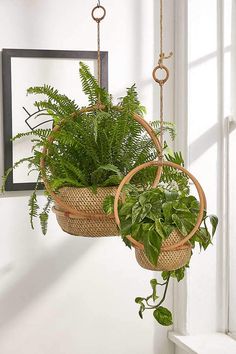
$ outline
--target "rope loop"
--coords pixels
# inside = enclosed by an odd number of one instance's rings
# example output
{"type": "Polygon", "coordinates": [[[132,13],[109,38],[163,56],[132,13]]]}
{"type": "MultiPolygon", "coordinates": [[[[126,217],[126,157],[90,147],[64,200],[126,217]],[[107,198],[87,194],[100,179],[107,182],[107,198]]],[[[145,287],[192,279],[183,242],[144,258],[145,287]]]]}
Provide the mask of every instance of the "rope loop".
{"type": "Polygon", "coordinates": [[[97,5],[97,6],[94,7],[91,14],[93,19],[98,23],[99,23],[105,18],[106,14],[106,9],[102,6],[100,5],[100,1],[97,5]],[[102,9],[103,12],[101,16],[100,17],[95,15],[95,13],[97,9],[102,9]]]}
{"type": "Polygon", "coordinates": [[[159,65],[155,67],[152,74],[154,80],[161,86],[163,86],[165,84],[169,77],[169,71],[167,67],[162,64],[157,64],[159,65]],[[159,79],[157,76],[157,71],[159,70],[164,70],[165,72],[165,77],[163,79],[159,79]]]}

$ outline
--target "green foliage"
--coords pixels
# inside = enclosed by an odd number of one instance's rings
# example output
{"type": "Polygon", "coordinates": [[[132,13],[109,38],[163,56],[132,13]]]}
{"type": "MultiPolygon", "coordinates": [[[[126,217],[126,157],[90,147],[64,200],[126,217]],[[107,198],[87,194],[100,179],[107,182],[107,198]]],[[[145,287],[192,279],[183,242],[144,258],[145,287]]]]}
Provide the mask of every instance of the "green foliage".
{"type": "MultiPolygon", "coordinates": [[[[60,129],[52,134],[50,130],[37,129],[33,131],[20,133],[12,139],[17,140],[30,136],[33,144],[33,155],[17,162],[13,168],[24,162],[28,162],[29,173],[36,170],[41,174],[40,159],[44,156],[46,168],[45,174],[52,189],[56,192],[63,186],[86,187],[95,189],[98,187],[117,186],[123,177],[133,168],[143,163],[157,158],[157,151],[152,141],[141,125],[132,118],[134,113],[142,115],[145,111],[144,107],[140,104],[135,85],[127,89],[126,95],[120,98],[117,107],[113,105],[111,96],[104,88],[100,88],[98,83],[84,63],[80,63],[80,75],[83,91],[87,95],[90,107],[99,103],[103,105],[103,110],[97,108],[89,112],[80,111],[80,107],[76,102],[49,85],[31,87],[27,90],[28,94],[39,95],[40,99],[34,103],[38,111],[37,115],[47,115],[53,118],[54,125],[60,124],[60,129]],[[48,153],[45,157],[42,152],[43,145],[48,148],[48,153]],[[50,144],[47,140],[50,134],[54,140],[50,144]]],[[[39,216],[43,233],[45,233],[49,209],[41,213],[36,208],[37,203],[36,190],[30,200],[30,214],[31,224],[34,217],[39,216]]],[[[155,171],[141,171],[133,180],[133,183],[146,186],[152,183],[155,171]]],[[[173,137],[174,127],[170,124],[165,122],[165,128],[173,137]]],[[[152,124],[158,135],[161,125],[157,122],[152,124]]],[[[3,180],[3,187],[8,176],[12,170],[8,170],[3,180]]]]}
{"type": "MultiPolygon", "coordinates": [[[[3,177],[2,192],[10,172],[22,163],[27,162],[29,172],[37,170],[39,174],[37,183],[28,203],[31,227],[34,228],[33,219],[39,217],[42,233],[46,234],[49,214],[52,202],[51,197],[46,194],[46,203],[40,212],[37,197],[37,189],[43,172],[47,178],[50,186],[55,193],[63,186],[88,187],[95,191],[97,187],[117,186],[125,175],[134,168],[146,162],[154,160],[158,157],[158,153],[150,137],[133,117],[135,113],[142,116],[146,109],[140,104],[135,85],[127,89],[125,96],[120,98],[117,106],[113,106],[112,97],[105,89],[100,87],[97,81],[90,72],[89,68],[84,63],[80,63],[80,75],[83,91],[87,95],[89,106],[97,106],[88,112],[83,111],[76,102],[49,85],[32,87],[27,90],[28,94],[40,95],[40,100],[34,103],[37,110],[36,117],[43,115],[52,117],[54,126],[59,125],[60,129],[54,132],[42,129],[17,134],[12,140],[21,139],[30,136],[33,144],[32,156],[26,157],[16,162],[13,167],[8,170],[3,177]],[[46,167],[44,173],[41,169],[40,161],[44,157],[46,167]],[[48,149],[47,154],[42,152],[43,146],[48,149]],[[53,137],[53,142],[48,140],[49,136],[53,137]]],[[[119,204],[120,227],[122,239],[127,246],[132,247],[126,236],[131,235],[136,240],[144,244],[144,250],[150,262],[156,266],[161,249],[162,242],[167,239],[171,232],[176,228],[184,236],[190,232],[196,223],[199,210],[199,204],[195,197],[190,195],[189,180],[182,172],[171,167],[164,166],[159,187],[155,189],[151,187],[157,171],[156,166],[142,170],[133,177],[132,184],[126,186],[126,201],[119,204]]],[[[134,300],[139,306],[139,315],[142,319],[144,310],[152,310],[154,317],[159,324],[169,326],[173,323],[171,311],[161,305],[165,299],[171,277],[181,281],[184,276],[186,267],[169,272],[162,272],[164,283],[159,283],[155,278],[150,281],[152,292],[147,298],[138,297],[134,300]],[[165,287],[161,297],[159,294],[159,287],[165,287]]],[[[197,243],[205,250],[212,242],[212,238],[216,230],[218,221],[217,216],[205,214],[202,225],[191,239],[192,247],[197,243]]],[[[165,159],[184,167],[184,161],[180,152],[173,152],[165,142],[164,147],[165,159]]],[[[163,132],[168,134],[172,140],[176,137],[173,123],[164,122],[163,132]]],[[[106,198],[103,205],[104,211],[108,214],[113,213],[114,197],[106,198]]],[[[151,123],[156,135],[160,134],[160,122],[156,121],[151,123]]]]}
{"type": "Polygon", "coordinates": [[[47,202],[43,209],[43,210],[39,215],[40,222],[41,228],[43,234],[46,235],[47,231],[48,221],[49,214],[52,202],[52,200],[50,196],[47,197],[47,202]]]}
{"type": "MultiPolygon", "coordinates": [[[[189,180],[188,178],[183,172],[176,169],[172,167],[166,166],[164,166],[163,169],[162,179],[161,179],[165,184],[167,188],[173,189],[177,189],[183,193],[185,195],[189,193],[189,180]]],[[[168,161],[184,167],[184,161],[181,152],[172,152],[169,148],[167,154],[165,154],[165,159],[168,161]]]]}
{"type": "Polygon", "coordinates": [[[34,191],[31,195],[29,199],[28,206],[29,207],[30,221],[32,229],[34,229],[33,221],[33,217],[34,218],[38,216],[38,211],[39,207],[38,204],[36,191],[34,191]]]}
{"type": "MultiPolygon", "coordinates": [[[[174,123],[169,122],[165,122],[163,129],[163,133],[168,133],[171,138],[171,140],[174,140],[176,136],[176,132],[174,123]]],[[[154,122],[150,122],[150,124],[155,131],[156,131],[157,135],[160,135],[161,129],[160,121],[152,121],[154,122]]]]}
{"type": "Polygon", "coordinates": [[[149,310],[153,311],[153,315],[158,323],[164,326],[169,326],[173,324],[172,314],[166,307],[161,306],[165,300],[169,285],[170,279],[172,278],[177,279],[178,282],[182,280],[185,274],[185,269],[189,266],[187,265],[179,269],[172,271],[168,271],[162,272],[162,277],[164,281],[163,283],[158,282],[157,279],[151,279],[150,284],[152,289],[152,293],[148,296],[146,298],[142,297],[138,297],[134,300],[139,306],[139,314],[140,318],[143,318],[143,313],[145,310],[149,310]],[[158,289],[164,288],[162,292],[158,289]]]}
{"type": "Polygon", "coordinates": [[[153,315],[155,319],[156,319],[158,323],[164,326],[169,326],[173,324],[172,315],[170,311],[168,309],[161,306],[154,310],[153,315]]]}
{"type": "Polygon", "coordinates": [[[114,211],[114,197],[112,196],[108,196],[104,199],[103,204],[103,211],[107,214],[109,215],[113,213],[114,211]]]}
{"type": "Polygon", "coordinates": [[[5,191],[5,185],[7,180],[9,176],[13,171],[16,168],[20,165],[25,162],[29,162],[28,163],[30,167],[32,160],[33,162],[34,157],[32,155],[31,157],[23,158],[16,162],[13,166],[8,169],[2,177],[2,181],[1,192],[4,193],[5,191]]]}
{"type": "Polygon", "coordinates": [[[143,312],[146,310],[151,310],[153,311],[153,315],[157,322],[162,325],[165,326],[169,326],[173,324],[172,315],[170,311],[166,308],[162,306],[161,306],[165,299],[167,292],[171,275],[169,273],[164,283],[159,283],[156,279],[152,279],[150,282],[152,288],[152,292],[151,295],[150,295],[145,298],[141,297],[136,297],[135,302],[140,306],[139,311],[139,315],[142,320],[143,317],[143,312]],[[159,287],[164,287],[164,291],[163,291],[161,299],[159,295],[157,295],[157,288],[159,287]],[[152,303],[149,302],[152,301],[152,303]]]}
{"type": "MultiPolygon", "coordinates": [[[[136,240],[144,244],[145,253],[150,262],[156,266],[162,242],[166,240],[172,231],[176,228],[183,236],[187,236],[196,224],[199,211],[199,203],[195,197],[190,195],[184,195],[182,191],[168,189],[160,187],[143,191],[134,186],[127,194],[125,202],[119,207],[120,227],[121,233],[123,237],[130,235],[136,240]]],[[[202,225],[191,240],[193,247],[197,241],[205,250],[211,242],[216,229],[218,220],[216,216],[205,216],[202,225]],[[208,217],[212,227],[212,231],[210,232],[206,223],[208,217]]]]}
{"type": "Polygon", "coordinates": [[[94,105],[99,101],[103,104],[107,106],[109,106],[113,103],[111,101],[111,97],[109,94],[104,88],[100,88],[99,84],[97,81],[91,74],[88,66],[82,62],[80,62],[80,76],[82,84],[83,91],[87,96],[88,97],[89,105],[93,106],[94,105]]]}
{"type": "Polygon", "coordinates": [[[52,87],[48,85],[32,87],[30,87],[27,91],[28,94],[44,95],[48,98],[40,101],[35,101],[34,105],[40,110],[46,111],[48,115],[52,116],[55,119],[56,123],[61,119],[67,117],[75,112],[79,109],[78,105],[76,104],[74,100],[71,100],[65,95],[60,94],[57,90],[52,87]]]}
{"type": "MultiPolygon", "coordinates": [[[[161,248],[162,242],[167,239],[171,232],[176,229],[184,236],[188,235],[192,230],[196,224],[199,212],[199,203],[195,197],[190,195],[188,178],[183,173],[168,167],[163,170],[161,181],[158,188],[145,188],[133,185],[125,185],[126,198],[124,202],[119,204],[118,209],[120,221],[120,228],[123,239],[128,247],[130,244],[126,236],[130,235],[136,240],[144,244],[144,252],[150,262],[156,267],[161,248]]],[[[158,323],[164,326],[169,326],[173,323],[171,311],[161,306],[165,299],[170,279],[174,278],[179,282],[184,278],[185,270],[189,265],[187,264],[183,267],[176,270],[162,272],[164,283],[160,283],[155,279],[151,280],[152,293],[147,297],[138,297],[134,300],[139,306],[139,315],[142,319],[144,310],[152,310],[154,317],[158,323]],[[158,287],[166,286],[160,301],[158,287]]],[[[215,215],[206,216],[206,211],[201,225],[190,241],[194,247],[197,242],[201,248],[206,249],[211,243],[217,227],[218,219],[215,215]],[[210,232],[207,222],[211,225],[210,232]]],[[[166,159],[175,163],[183,166],[184,162],[181,153],[174,153],[168,149],[168,153],[166,159]]],[[[108,211],[112,212],[111,207],[108,211]]]]}

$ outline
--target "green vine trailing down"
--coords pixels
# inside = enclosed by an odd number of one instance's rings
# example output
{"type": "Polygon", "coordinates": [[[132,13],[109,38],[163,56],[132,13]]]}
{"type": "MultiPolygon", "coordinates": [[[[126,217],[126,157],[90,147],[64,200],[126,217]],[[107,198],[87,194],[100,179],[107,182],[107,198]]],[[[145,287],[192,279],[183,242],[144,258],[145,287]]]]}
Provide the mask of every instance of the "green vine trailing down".
{"type": "Polygon", "coordinates": [[[187,266],[171,272],[162,272],[163,283],[158,283],[157,279],[151,279],[150,283],[152,290],[152,294],[145,298],[141,297],[136,297],[135,302],[140,306],[139,311],[139,315],[142,320],[143,318],[143,313],[145,310],[149,310],[153,311],[153,315],[158,323],[164,326],[169,326],[173,324],[172,313],[167,308],[162,306],[163,302],[164,302],[166,297],[169,284],[171,278],[175,278],[179,282],[184,278],[185,270],[187,266]],[[161,299],[157,293],[157,286],[164,288],[161,299]]]}
{"type": "MultiPolygon", "coordinates": [[[[97,187],[117,186],[125,175],[133,168],[145,162],[153,160],[157,157],[157,152],[152,141],[140,125],[132,118],[133,112],[142,115],[146,111],[139,101],[135,85],[128,88],[125,96],[119,99],[118,105],[119,110],[114,107],[111,96],[104,88],[100,88],[97,81],[90,72],[88,66],[80,62],[80,75],[83,91],[87,96],[90,107],[95,105],[99,101],[105,107],[103,110],[97,109],[92,112],[82,113],[78,104],[66,96],[61,94],[54,88],[47,85],[29,88],[27,92],[34,95],[44,95],[45,99],[38,100],[34,103],[39,115],[48,115],[53,118],[54,125],[61,124],[61,129],[53,133],[54,142],[49,144],[47,138],[52,131],[41,129],[17,134],[13,139],[15,141],[26,136],[30,137],[33,144],[32,155],[16,162],[12,169],[8,170],[3,178],[2,190],[4,191],[5,182],[10,173],[22,163],[28,162],[29,173],[36,170],[39,174],[37,182],[41,181],[40,159],[43,155],[42,150],[43,146],[48,147],[48,153],[45,157],[46,167],[46,175],[53,190],[57,191],[62,187],[67,186],[92,188],[95,193],[97,187]]],[[[45,207],[40,212],[37,197],[38,182],[36,188],[29,200],[29,211],[31,224],[33,228],[33,219],[39,217],[43,234],[46,234],[48,217],[52,202],[51,197],[46,195],[47,200],[45,207]]],[[[155,171],[150,169],[150,171],[143,171],[134,178],[134,184],[146,185],[152,181],[155,171]]],[[[174,139],[175,131],[173,124],[165,123],[164,130],[174,139]]],[[[160,130],[160,122],[153,122],[153,127],[158,134],[160,130]]]]}
{"type": "MultiPolygon", "coordinates": [[[[182,171],[164,167],[160,183],[158,187],[153,189],[151,185],[145,187],[129,184],[124,187],[126,195],[125,201],[119,204],[118,208],[120,223],[120,230],[124,243],[131,248],[131,243],[126,236],[131,235],[136,240],[144,244],[144,252],[151,264],[156,267],[162,244],[174,230],[178,230],[183,236],[187,236],[196,224],[199,211],[199,202],[194,196],[190,194],[189,179],[182,171]]],[[[142,297],[138,297],[134,300],[140,306],[139,315],[142,319],[144,310],[152,310],[154,318],[162,325],[167,326],[172,325],[172,314],[168,309],[162,306],[167,293],[170,278],[175,278],[179,281],[184,278],[185,270],[189,265],[188,264],[184,267],[171,272],[162,272],[163,283],[159,283],[156,279],[151,279],[152,294],[146,298],[142,297]],[[157,293],[157,289],[165,287],[161,298],[157,293]]],[[[217,227],[218,219],[215,215],[207,215],[205,211],[202,223],[198,230],[190,240],[193,249],[197,243],[201,249],[206,250],[211,243],[217,227]]],[[[184,162],[181,153],[174,153],[169,150],[169,154],[166,154],[165,159],[183,166],[184,162]]],[[[113,212],[114,197],[109,197],[104,202],[104,211],[109,214],[113,212]]]]}

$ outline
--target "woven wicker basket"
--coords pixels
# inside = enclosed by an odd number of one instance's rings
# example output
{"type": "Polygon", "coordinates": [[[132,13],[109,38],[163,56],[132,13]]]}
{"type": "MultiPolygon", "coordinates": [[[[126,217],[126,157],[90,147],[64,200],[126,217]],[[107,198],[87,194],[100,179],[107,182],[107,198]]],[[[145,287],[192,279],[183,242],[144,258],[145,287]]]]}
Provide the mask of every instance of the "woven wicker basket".
{"type": "MultiPolygon", "coordinates": [[[[148,259],[144,251],[137,248],[135,248],[135,253],[136,259],[139,265],[143,268],[148,270],[157,271],[172,271],[180,268],[186,265],[189,261],[191,256],[191,252],[192,248],[190,242],[182,248],[177,250],[161,251],[158,259],[157,266],[154,266],[148,259]]],[[[174,230],[164,242],[163,241],[163,246],[169,246],[174,244],[180,241],[184,238],[182,234],[177,230],[174,230]]]]}
{"type": "Polygon", "coordinates": [[[103,214],[102,205],[105,197],[109,195],[115,195],[117,188],[113,187],[98,188],[95,195],[91,190],[84,188],[64,187],[59,190],[60,199],[74,209],[88,213],[88,217],[79,218],[70,214],[59,205],[60,204],[55,203],[54,211],[58,222],[63,231],[75,236],[96,237],[118,236],[119,234],[114,218],[105,214],[102,218],[92,218],[93,214],[103,214]]]}

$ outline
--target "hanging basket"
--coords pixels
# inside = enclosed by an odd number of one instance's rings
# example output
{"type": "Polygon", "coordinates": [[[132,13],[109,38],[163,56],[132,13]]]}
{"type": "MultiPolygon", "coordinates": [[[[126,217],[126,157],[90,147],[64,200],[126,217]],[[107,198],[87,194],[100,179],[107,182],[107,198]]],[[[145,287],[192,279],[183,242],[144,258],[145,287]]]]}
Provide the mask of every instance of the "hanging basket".
{"type": "Polygon", "coordinates": [[[102,205],[105,198],[110,195],[115,195],[117,188],[115,187],[111,187],[97,188],[97,191],[95,195],[89,188],[84,188],[64,187],[59,190],[59,194],[62,201],[74,209],[89,214],[83,218],[79,218],[75,215],[68,213],[60,204],[56,202],[53,211],[56,215],[57,221],[63,231],[74,236],[95,237],[119,236],[119,232],[114,220],[114,216],[110,217],[103,213],[102,205]]]}
{"type": "MultiPolygon", "coordinates": [[[[186,265],[190,261],[192,250],[192,245],[188,242],[187,244],[181,247],[176,250],[165,251],[161,251],[158,260],[156,267],[149,261],[144,251],[144,250],[135,247],[135,253],[136,259],[139,265],[143,268],[148,270],[157,271],[172,271],[180,268],[186,265]]],[[[182,240],[185,237],[177,230],[173,230],[169,236],[163,243],[163,247],[173,245],[182,240]]]]}
{"type": "MultiPolygon", "coordinates": [[[[198,230],[202,222],[204,214],[204,210],[206,209],[206,200],[204,192],[201,186],[195,177],[190,172],[180,165],[167,161],[152,161],[143,164],[135,168],[127,174],[118,187],[114,203],[114,213],[116,222],[119,227],[120,223],[118,212],[118,202],[124,185],[128,183],[135,174],[141,170],[148,167],[153,166],[161,167],[166,166],[179,170],[186,174],[194,184],[197,190],[200,202],[199,211],[196,224],[191,232],[187,236],[183,236],[178,230],[174,230],[164,242],[161,247],[161,250],[156,267],[149,261],[145,253],[143,244],[135,240],[131,235],[127,237],[135,249],[136,258],[141,267],[151,270],[172,271],[180,268],[186,265],[190,261],[192,247],[189,241],[198,230]]],[[[154,186],[156,188],[156,182],[154,186]]]]}
{"type": "MultiPolygon", "coordinates": [[[[102,211],[102,206],[104,198],[109,195],[115,195],[118,187],[103,187],[97,188],[97,194],[94,193],[88,188],[65,187],[60,189],[58,193],[55,193],[52,189],[47,178],[45,168],[45,158],[48,153],[48,149],[46,145],[53,143],[54,139],[53,134],[62,128],[64,121],[59,124],[61,125],[56,125],[47,139],[47,143],[43,149],[43,156],[41,159],[40,163],[42,178],[46,189],[49,195],[51,196],[55,203],[53,210],[56,215],[57,220],[62,229],[69,234],[77,236],[96,237],[118,236],[119,232],[115,220],[114,215],[107,215],[102,211]]],[[[142,117],[135,113],[134,112],[133,117],[138,123],[142,125],[149,135],[158,151],[161,149],[160,143],[155,132],[152,128],[142,117]]],[[[88,107],[80,110],[81,113],[91,112],[97,110],[104,110],[105,106],[98,104],[92,107],[88,107]]],[[[156,178],[154,183],[158,183],[161,173],[163,167],[159,166],[157,172],[156,178]]],[[[117,106],[112,107],[118,111],[122,109],[117,106]]],[[[74,115],[70,117],[73,119],[74,115]]]]}

